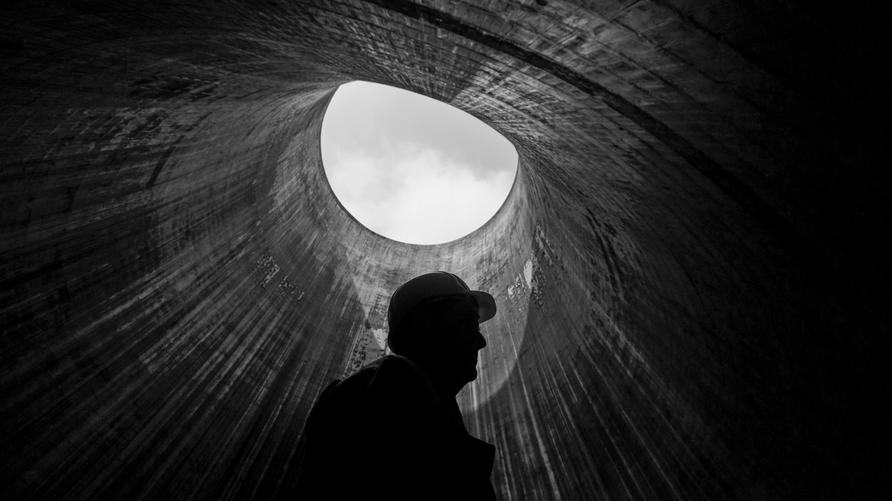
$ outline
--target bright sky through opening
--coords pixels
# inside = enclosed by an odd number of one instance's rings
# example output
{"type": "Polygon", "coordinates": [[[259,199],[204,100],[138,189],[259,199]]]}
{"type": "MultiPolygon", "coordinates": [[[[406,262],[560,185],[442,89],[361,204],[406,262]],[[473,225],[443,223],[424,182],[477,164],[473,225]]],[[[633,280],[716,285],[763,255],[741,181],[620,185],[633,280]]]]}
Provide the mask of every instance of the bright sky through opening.
{"type": "Polygon", "coordinates": [[[492,128],[470,115],[449,105],[421,95],[384,85],[356,81],[341,86],[333,97],[323,121],[321,140],[323,165],[330,184],[339,201],[359,222],[377,233],[398,241],[419,244],[443,243],[465,236],[480,227],[493,216],[505,200],[515,177],[518,156],[512,144],[492,128]]]}

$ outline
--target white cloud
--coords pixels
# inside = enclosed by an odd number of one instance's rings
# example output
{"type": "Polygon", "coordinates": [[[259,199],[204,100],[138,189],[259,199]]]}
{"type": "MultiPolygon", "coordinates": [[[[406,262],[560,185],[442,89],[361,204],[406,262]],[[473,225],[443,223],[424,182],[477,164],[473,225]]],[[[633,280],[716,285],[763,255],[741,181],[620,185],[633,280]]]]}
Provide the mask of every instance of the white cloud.
{"type": "Polygon", "coordinates": [[[358,220],[372,230],[395,240],[421,244],[440,243],[459,238],[477,229],[493,215],[505,200],[515,174],[517,157],[511,144],[483,123],[459,110],[421,96],[378,85],[357,82],[342,87],[333,99],[323,125],[323,162],[332,188],[345,208],[358,220]]]}

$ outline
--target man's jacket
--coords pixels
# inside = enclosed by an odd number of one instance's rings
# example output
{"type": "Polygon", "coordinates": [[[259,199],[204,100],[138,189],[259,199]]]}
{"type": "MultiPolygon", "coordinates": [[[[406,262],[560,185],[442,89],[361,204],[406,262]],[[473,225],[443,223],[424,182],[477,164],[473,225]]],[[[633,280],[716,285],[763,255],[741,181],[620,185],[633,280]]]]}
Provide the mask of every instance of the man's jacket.
{"type": "Polygon", "coordinates": [[[298,484],[298,499],[357,499],[368,498],[430,500],[495,500],[490,478],[495,450],[493,446],[468,435],[455,402],[444,402],[439,399],[429,379],[407,358],[389,355],[367,366],[345,380],[334,382],[323,391],[310,414],[302,438],[303,465],[298,484]]]}

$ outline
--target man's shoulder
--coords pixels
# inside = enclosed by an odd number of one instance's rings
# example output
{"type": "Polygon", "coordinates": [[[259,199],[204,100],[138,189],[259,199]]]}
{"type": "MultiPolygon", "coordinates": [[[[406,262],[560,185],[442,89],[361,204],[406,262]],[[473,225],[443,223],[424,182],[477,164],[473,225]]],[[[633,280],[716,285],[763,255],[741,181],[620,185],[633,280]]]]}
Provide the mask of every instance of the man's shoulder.
{"type": "Polygon", "coordinates": [[[434,396],[425,377],[413,363],[404,357],[389,354],[365,366],[355,373],[332,385],[320,398],[319,404],[326,409],[326,414],[374,416],[386,416],[403,415],[407,418],[413,416],[417,417],[434,412],[434,396]]]}
{"type": "Polygon", "coordinates": [[[413,363],[403,357],[395,355],[387,355],[364,366],[354,373],[343,379],[333,382],[330,394],[332,398],[352,397],[367,393],[376,393],[390,389],[405,389],[421,386],[421,376],[413,363]]]}

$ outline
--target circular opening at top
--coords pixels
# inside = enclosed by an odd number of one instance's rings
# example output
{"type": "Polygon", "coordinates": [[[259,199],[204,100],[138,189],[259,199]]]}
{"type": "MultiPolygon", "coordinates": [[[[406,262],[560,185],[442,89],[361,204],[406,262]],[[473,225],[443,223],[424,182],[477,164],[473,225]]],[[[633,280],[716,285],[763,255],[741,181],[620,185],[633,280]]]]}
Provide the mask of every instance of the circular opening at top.
{"type": "Polygon", "coordinates": [[[401,242],[417,244],[433,244],[451,241],[471,233],[490,219],[505,201],[516,175],[518,155],[513,145],[495,130],[469,114],[442,102],[411,92],[388,86],[361,81],[341,85],[331,100],[323,121],[321,135],[321,153],[325,173],[335,195],[347,211],[364,226],[381,235],[401,242]]]}

